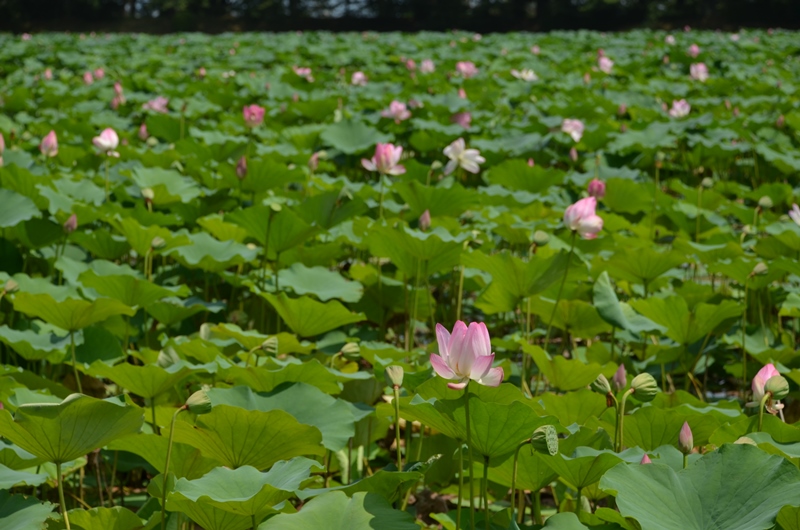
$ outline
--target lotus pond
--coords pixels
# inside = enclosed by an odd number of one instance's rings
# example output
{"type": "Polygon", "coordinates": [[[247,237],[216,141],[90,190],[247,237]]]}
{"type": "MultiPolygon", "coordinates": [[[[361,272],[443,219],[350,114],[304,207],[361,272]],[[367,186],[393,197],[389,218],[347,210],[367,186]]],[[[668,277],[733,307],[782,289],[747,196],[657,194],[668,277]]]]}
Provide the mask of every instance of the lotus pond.
{"type": "Polygon", "coordinates": [[[0,35],[0,491],[0,529],[160,530],[459,529],[756,530],[800,528],[800,436],[798,330],[800,326],[800,190],[799,35],[787,31],[687,32],[505,34],[364,34],[0,35]]]}

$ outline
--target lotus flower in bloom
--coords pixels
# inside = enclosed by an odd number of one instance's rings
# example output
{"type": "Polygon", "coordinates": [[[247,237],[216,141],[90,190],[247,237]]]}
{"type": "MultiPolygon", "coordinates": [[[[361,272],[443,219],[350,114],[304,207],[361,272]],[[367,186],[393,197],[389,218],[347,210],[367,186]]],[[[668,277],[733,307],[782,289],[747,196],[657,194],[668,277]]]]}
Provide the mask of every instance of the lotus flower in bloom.
{"type": "Polygon", "coordinates": [[[694,63],[690,65],[690,77],[695,80],[702,82],[704,82],[708,79],[709,75],[707,66],[703,62],[699,63],[694,63]]]}
{"type": "MultiPolygon", "coordinates": [[[[765,388],[768,380],[775,376],[780,376],[780,374],[773,364],[769,363],[760,369],[751,382],[751,386],[753,394],[753,401],[746,404],[747,407],[759,407],[762,399],[764,398],[766,392],[765,388]]],[[[777,414],[785,405],[769,399],[766,404],[766,411],[772,414],[777,414]]]]}
{"type": "Polygon", "coordinates": [[[47,68],[44,72],[44,78],[47,80],[52,80],[53,74],[52,75],[52,70],[51,68],[47,68]]]}
{"type": "Polygon", "coordinates": [[[578,233],[583,239],[594,239],[602,229],[603,225],[603,220],[595,213],[596,205],[596,197],[588,197],[578,201],[566,208],[564,215],[564,224],[571,230],[578,233]]]}
{"type": "Polygon", "coordinates": [[[482,385],[495,387],[500,385],[504,376],[503,368],[491,368],[495,356],[492,352],[489,334],[484,323],[470,323],[468,327],[463,321],[457,321],[451,334],[441,323],[436,325],[436,330],[439,354],[430,354],[430,360],[436,374],[444,379],[456,382],[448,383],[448,387],[452,389],[463,389],[471,379],[482,385]]]}
{"type": "Polygon", "coordinates": [[[24,33],[21,35],[21,39],[24,41],[30,40],[32,37],[32,35],[28,33],[24,33]]]}
{"type": "Polygon", "coordinates": [[[92,142],[98,150],[110,156],[119,156],[115,151],[115,150],[119,144],[119,138],[116,132],[111,128],[106,128],[101,132],[99,136],[93,138],[92,142]]]}
{"type": "Polygon", "coordinates": [[[529,82],[536,81],[538,78],[533,70],[529,69],[525,69],[521,70],[512,69],[510,73],[514,78],[529,82]]]}
{"type": "Polygon", "coordinates": [[[146,103],[141,107],[146,110],[151,110],[155,112],[164,113],[168,112],[168,107],[169,100],[163,96],[159,96],[151,100],[146,103]]]}
{"type": "Polygon", "coordinates": [[[611,59],[605,56],[601,56],[598,60],[598,68],[603,72],[607,74],[611,73],[614,63],[611,59]]]}
{"type": "Polygon", "coordinates": [[[665,40],[666,44],[670,45],[674,45],[676,44],[676,40],[674,36],[672,35],[667,35],[665,38],[665,40]]]}
{"type": "Polygon", "coordinates": [[[265,110],[264,108],[254,104],[246,106],[243,107],[243,116],[245,123],[248,127],[256,127],[261,124],[262,124],[264,120],[265,110]]]}
{"type": "Polygon", "coordinates": [[[466,79],[473,77],[477,75],[478,71],[474,63],[470,61],[461,61],[456,63],[456,72],[460,75],[466,79]]]}
{"type": "Polygon", "coordinates": [[[395,123],[398,123],[411,117],[411,113],[407,109],[406,104],[396,100],[393,100],[390,104],[389,108],[382,111],[380,116],[387,118],[394,119],[395,123]]]}
{"type": "Polygon", "coordinates": [[[355,86],[365,86],[367,83],[367,76],[361,71],[357,71],[352,74],[351,79],[351,84],[355,86]]]}
{"type": "Polygon", "coordinates": [[[605,196],[606,190],[606,183],[598,179],[593,179],[588,186],[588,191],[589,195],[597,199],[601,199],[605,196]]]}
{"type": "Polygon", "coordinates": [[[378,142],[375,149],[375,153],[371,160],[362,159],[362,166],[369,171],[375,171],[382,174],[393,175],[399,175],[406,172],[405,166],[398,165],[404,149],[400,146],[395,146],[390,143],[383,144],[378,142]]]}
{"type": "Polygon", "coordinates": [[[420,72],[424,74],[431,73],[435,71],[435,67],[434,62],[430,59],[424,59],[420,65],[420,72]]]}
{"type": "Polygon", "coordinates": [[[444,169],[444,174],[448,175],[454,171],[457,167],[461,167],[465,170],[472,173],[478,173],[480,169],[479,164],[484,163],[486,159],[480,155],[479,149],[466,149],[464,138],[458,138],[442,151],[450,160],[446,165],[444,169]]]}
{"type": "Polygon", "coordinates": [[[455,124],[459,125],[466,129],[469,129],[471,125],[471,114],[468,112],[461,112],[455,114],[451,116],[451,122],[455,124]]]}
{"type": "Polygon", "coordinates": [[[312,72],[311,67],[303,67],[293,66],[293,70],[297,76],[303,77],[309,82],[313,81],[312,72]]]}
{"type": "Polygon", "coordinates": [[[700,53],[700,47],[696,44],[692,44],[689,48],[687,52],[687,54],[693,58],[696,58],[700,53]]]}
{"type": "Polygon", "coordinates": [[[54,130],[51,130],[42,140],[39,147],[42,154],[47,157],[53,157],[57,156],[58,152],[58,145],[57,136],[54,130]]]}
{"type": "Polygon", "coordinates": [[[138,137],[143,141],[147,140],[149,136],[149,134],[145,123],[142,123],[138,131],[138,137]]]}
{"type": "Polygon", "coordinates": [[[562,123],[561,131],[566,133],[570,135],[575,142],[579,142],[581,139],[584,132],[584,125],[582,121],[575,119],[564,119],[562,123]]]}
{"type": "Polygon", "coordinates": [[[688,102],[684,98],[679,100],[674,100],[668,114],[674,118],[680,118],[684,117],[688,115],[691,109],[691,107],[688,102]]]}

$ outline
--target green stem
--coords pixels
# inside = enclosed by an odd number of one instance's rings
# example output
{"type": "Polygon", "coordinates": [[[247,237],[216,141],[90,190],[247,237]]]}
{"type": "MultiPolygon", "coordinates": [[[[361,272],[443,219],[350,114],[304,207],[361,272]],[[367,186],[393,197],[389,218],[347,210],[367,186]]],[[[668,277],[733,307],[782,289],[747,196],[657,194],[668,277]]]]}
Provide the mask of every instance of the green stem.
{"type": "Polygon", "coordinates": [[[489,520],[488,497],[488,476],[489,458],[484,456],[483,476],[482,487],[482,498],[483,502],[484,514],[485,530],[489,530],[489,520]]]}
{"type": "Polygon", "coordinates": [[[109,191],[110,187],[109,176],[109,162],[108,157],[107,155],[105,162],[105,201],[108,202],[110,193],[109,191]]]}
{"type": "Polygon", "coordinates": [[[465,269],[463,265],[460,268],[459,282],[458,286],[457,299],[456,320],[458,321],[462,319],[462,310],[463,292],[465,269]]]}
{"type": "Polygon", "coordinates": [[[403,471],[400,442],[401,440],[399,419],[400,421],[400,405],[399,401],[400,397],[399,389],[399,385],[394,385],[393,388],[394,395],[395,417],[396,454],[397,471],[403,471]]]}
{"type": "Polygon", "coordinates": [[[683,469],[686,469],[688,465],[688,454],[683,454],[683,469]]]}
{"type": "MultiPolygon", "coordinates": [[[[518,470],[518,464],[519,452],[522,447],[530,442],[530,440],[528,440],[519,444],[515,452],[513,462],[513,467],[511,485],[511,495],[512,515],[512,519],[514,515],[516,492],[516,482],[518,470]]],[[[517,520],[518,524],[522,524],[522,514],[520,509],[517,520]]]]}
{"type": "Polygon", "coordinates": [[[578,486],[577,493],[576,514],[577,514],[579,518],[582,510],[582,488],[578,486]]]}
{"type": "Polygon", "coordinates": [[[616,448],[616,452],[621,452],[624,445],[624,429],[623,431],[624,423],[625,408],[627,397],[635,391],[631,388],[623,394],[618,406],[617,431],[618,432],[616,448]]]}
{"type": "Polygon", "coordinates": [[[463,495],[463,488],[464,476],[463,469],[464,471],[463,455],[464,449],[462,443],[459,449],[459,476],[458,493],[457,502],[456,525],[456,530],[460,530],[461,526],[461,507],[463,495]]]}
{"type": "Polygon", "coordinates": [[[384,187],[384,178],[382,174],[379,174],[380,186],[379,210],[379,219],[383,219],[383,213],[384,187]]]}
{"type": "Polygon", "coordinates": [[[469,380],[464,390],[466,422],[466,438],[468,448],[469,484],[469,492],[470,496],[469,500],[470,528],[474,530],[475,526],[474,507],[473,505],[474,501],[473,458],[471,440],[469,404],[469,380]]]}
{"type": "Polygon", "coordinates": [[[251,517],[252,517],[252,526],[253,530],[256,530],[257,526],[256,517],[254,513],[251,517]]]}
{"type": "Polygon", "coordinates": [[[743,373],[742,384],[745,389],[747,386],[747,364],[746,341],[747,306],[748,289],[747,280],[745,280],[744,288],[743,311],[741,328],[742,326],[742,351],[743,373]]]}
{"type": "Polygon", "coordinates": [[[152,397],[151,399],[150,397],[151,404],[151,408],[152,420],[151,424],[153,431],[154,434],[159,434],[159,431],[156,420],[156,411],[154,397],[152,397]]]}
{"type": "Polygon", "coordinates": [[[67,512],[66,506],[63,486],[63,482],[64,478],[62,474],[61,463],[56,463],[56,468],[58,480],[58,488],[59,500],[61,508],[61,512],[64,519],[65,525],[67,530],[71,530],[71,528],[67,512]]]}
{"type": "Polygon", "coordinates": [[[165,464],[164,477],[162,485],[161,514],[161,526],[162,530],[165,530],[166,526],[166,507],[167,485],[173,441],[175,425],[179,413],[186,410],[186,406],[184,405],[175,412],[171,421],[169,438],[168,439],[168,447],[165,464]]]}
{"type": "Polygon", "coordinates": [[[533,516],[532,514],[534,524],[543,524],[542,520],[541,509],[541,491],[537,490],[533,495],[533,516]]]}
{"type": "Polygon", "coordinates": [[[655,168],[654,193],[651,217],[650,236],[651,239],[654,239],[655,235],[655,223],[657,208],[657,197],[659,186],[659,172],[660,168],[657,164],[655,168]]]}
{"type": "Polygon", "coordinates": [[[762,432],[763,418],[766,404],[770,397],[770,394],[766,391],[765,394],[762,398],[759,405],[758,429],[758,432],[762,432]]]}
{"type": "Polygon", "coordinates": [[[74,337],[74,331],[70,331],[71,353],[73,369],[75,379],[78,392],[82,394],[82,387],[79,374],[77,367],[76,353],[76,349],[74,337]]]}
{"type": "Polygon", "coordinates": [[[553,322],[556,314],[556,313],[568,275],[569,268],[572,255],[574,253],[575,241],[577,231],[572,231],[570,249],[567,260],[562,281],[560,285],[555,303],[549,319],[546,335],[543,348],[546,353],[549,345],[553,322]]]}

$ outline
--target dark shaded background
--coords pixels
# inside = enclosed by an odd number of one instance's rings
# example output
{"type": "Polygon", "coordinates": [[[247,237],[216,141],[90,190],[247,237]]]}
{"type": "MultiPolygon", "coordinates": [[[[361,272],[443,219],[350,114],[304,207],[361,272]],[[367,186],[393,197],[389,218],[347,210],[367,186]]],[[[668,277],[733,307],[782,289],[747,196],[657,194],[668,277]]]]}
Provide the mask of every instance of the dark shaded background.
{"type": "Polygon", "coordinates": [[[17,32],[50,30],[89,31],[139,31],[157,33],[180,31],[199,31],[212,32],[251,30],[399,30],[404,31],[462,29],[484,32],[523,30],[579,29],[622,30],[636,27],[673,28],[689,24],[694,28],[733,29],[741,27],[800,28],[800,0],[478,0],[0,0],[0,30],[17,32]]]}

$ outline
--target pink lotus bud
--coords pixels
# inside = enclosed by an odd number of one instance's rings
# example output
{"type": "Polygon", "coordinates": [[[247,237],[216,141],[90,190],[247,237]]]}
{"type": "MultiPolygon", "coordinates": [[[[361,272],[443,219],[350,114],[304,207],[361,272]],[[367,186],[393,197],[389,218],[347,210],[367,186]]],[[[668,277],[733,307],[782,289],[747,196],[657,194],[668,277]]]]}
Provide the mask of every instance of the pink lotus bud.
{"type": "Polygon", "coordinates": [[[538,45],[534,45],[531,49],[531,53],[535,55],[539,55],[541,51],[539,46],[538,45]]]}
{"type": "Polygon", "coordinates": [[[247,164],[246,157],[242,156],[237,163],[235,171],[238,178],[242,180],[246,177],[247,173],[247,164]]]}
{"type": "Polygon", "coordinates": [[[471,114],[468,112],[461,112],[455,114],[451,116],[451,122],[461,126],[465,129],[469,129],[471,125],[471,114]]]}
{"type": "Polygon", "coordinates": [[[47,80],[52,80],[53,74],[52,75],[52,70],[51,68],[47,68],[44,72],[44,78],[47,80]]]}
{"type": "Polygon", "coordinates": [[[594,197],[599,200],[605,196],[606,190],[606,183],[598,179],[593,179],[588,186],[588,191],[589,195],[594,197]]]}
{"type": "Polygon", "coordinates": [[[427,231],[430,227],[431,223],[431,217],[430,213],[427,208],[421,215],[418,222],[419,229],[423,231],[427,231]]]}
{"type": "Polygon", "coordinates": [[[464,88],[459,88],[458,93],[459,98],[463,99],[467,99],[467,94],[464,88]]]}
{"type": "Polygon", "coordinates": [[[426,59],[421,62],[420,67],[420,73],[425,74],[431,73],[435,71],[435,67],[434,62],[430,59],[426,59]]]}
{"type": "Polygon", "coordinates": [[[693,58],[695,58],[699,55],[701,51],[699,46],[696,44],[692,44],[689,48],[687,52],[687,54],[693,58]]]}
{"type": "Polygon", "coordinates": [[[264,108],[254,104],[247,106],[243,107],[243,116],[245,123],[249,127],[255,127],[263,123],[265,112],[264,108]]]}
{"type": "Polygon", "coordinates": [[[530,167],[534,167],[535,165],[534,159],[533,158],[529,158],[527,161],[528,166],[530,167]]]}
{"type": "Polygon", "coordinates": [[[92,142],[99,151],[109,155],[119,146],[119,139],[117,133],[111,128],[105,128],[99,136],[93,138],[92,142]]]}
{"type": "Polygon", "coordinates": [[[357,71],[352,74],[351,79],[351,84],[355,86],[365,86],[368,80],[366,75],[361,71],[357,71]]]}
{"type": "Polygon", "coordinates": [[[366,159],[362,159],[362,166],[369,171],[373,171],[389,175],[399,175],[406,172],[406,168],[399,164],[403,149],[401,146],[395,146],[390,143],[382,144],[380,143],[376,145],[374,156],[370,160],[366,159]]]}
{"type": "Polygon", "coordinates": [[[56,132],[52,129],[42,140],[39,147],[42,154],[47,157],[53,157],[57,156],[58,152],[58,144],[56,132]]]}
{"type": "Polygon", "coordinates": [[[578,158],[578,153],[576,148],[572,147],[569,152],[570,159],[574,162],[577,162],[578,158]]]}
{"type": "Polygon", "coordinates": [[[114,90],[116,95],[118,96],[122,96],[123,94],[123,89],[122,84],[118,81],[114,83],[114,90]]]}
{"type": "Polygon", "coordinates": [[[452,389],[463,389],[471,379],[481,385],[496,387],[503,381],[504,373],[502,368],[492,368],[495,355],[491,350],[490,338],[485,324],[472,322],[468,327],[463,321],[457,321],[451,333],[439,323],[436,327],[439,354],[430,354],[430,360],[436,375],[444,379],[455,382],[448,383],[448,387],[452,389]]]}
{"type": "Polygon", "coordinates": [[[412,59],[408,59],[405,63],[406,68],[410,71],[412,71],[412,72],[416,70],[416,64],[414,60],[412,59]]]}
{"type": "Polygon", "coordinates": [[[94,78],[98,80],[103,79],[105,75],[104,69],[103,68],[99,68],[94,71],[94,78]]]}
{"type": "Polygon", "coordinates": [[[147,128],[145,123],[142,123],[138,131],[138,136],[140,140],[145,141],[148,139],[149,135],[147,128]]]}
{"type": "Polygon", "coordinates": [[[681,452],[685,454],[689,454],[692,452],[694,445],[693,440],[693,436],[689,423],[685,421],[680,431],[678,447],[681,452]]]}
{"type": "Polygon", "coordinates": [[[627,107],[624,103],[619,105],[618,110],[617,112],[619,116],[624,116],[627,112],[627,107]]]}
{"type": "Polygon", "coordinates": [[[198,70],[198,75],[201,79],[206,77],[207,73],[206,68],[201,66],[198,70]]]}
{"type": "Polygon", "coordinates": [[[2,156],[5,149],[5,144],[4,139],[2,133],[0,133],[0,167],[4,166],[3,165],[3,160],[2,156]]]}
{"type": "Polygon", "coordinates": [[[86,85],[90,85],[93,84],[94,80],[91,72],[88,71],[83,74],[83,80],[86,85]]]}
{"type": "Polygon", "coordinates": [[[621,390],[627,386],[627,377],[626,370],[624,364],[620,364],[612,379],[617,391],[621,390]]]}
{"type": "Polygon", "coordinates": [[[309,157],[308,166],[311,171],[311,172],[315,172],[318,168],[320,152],[315,152],[309,157]]]}
{"type": "Polygon", "coordinates": [[[640,462],[640,464],[651,464],[652,462],[648,455],[645,453],[642,458],[640,462]]]}
{"type": "MultiPolygon", "coordinates": [[[[569,229],[578,233],[583,239],[594,239],[602,229],[604,220],[595,214],[596,202],[596,197],[588,197],[578,201],[566,209],[564,215],[564,223],[569,229]]],[[[616,382],[621,369],[624,377],[624,366],[621,366],[614,377],[616,382]]]]}
{"type": "Polygon", "coordinates": [[[63,230],[68,234],[73,232],[77,229],[78,223],[77,217],[74,212],[67,220],[63,225],[63,230]]]}

